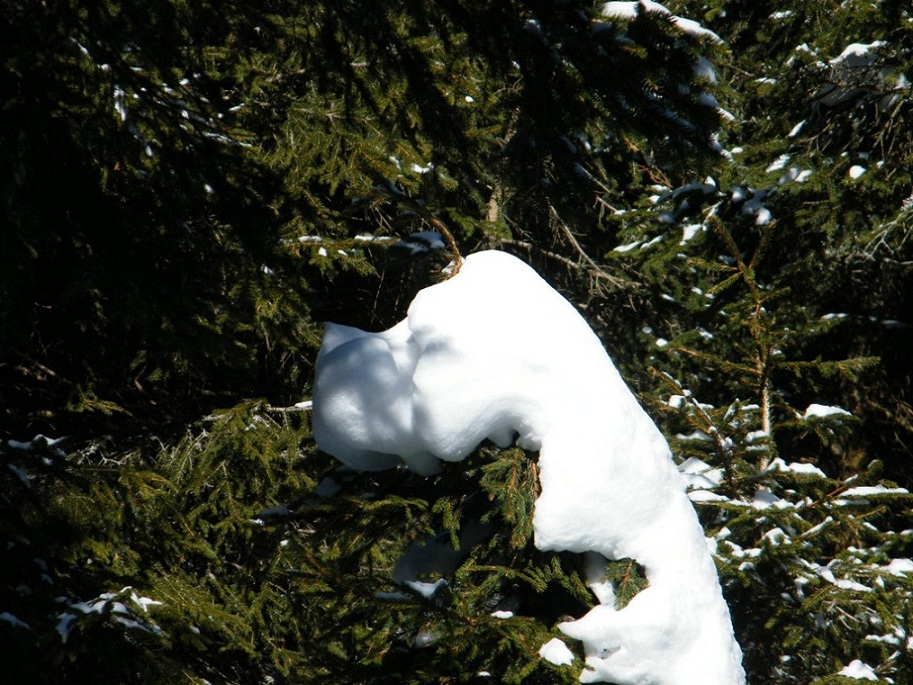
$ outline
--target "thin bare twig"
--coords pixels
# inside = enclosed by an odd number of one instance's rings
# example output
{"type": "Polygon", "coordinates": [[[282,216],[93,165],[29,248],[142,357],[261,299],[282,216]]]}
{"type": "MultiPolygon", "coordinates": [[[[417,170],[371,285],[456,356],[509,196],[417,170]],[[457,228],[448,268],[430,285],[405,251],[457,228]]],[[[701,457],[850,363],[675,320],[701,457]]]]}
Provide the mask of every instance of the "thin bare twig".
{"type": "Polygon", "coordinates": [[[536,253],[546,258],[562,264],[568,268],[578,272],[586,270],[591,272],[591,274],[597,278],[609,281],[614,287],[631,289],[639,287],[639,284],[634,281],[619,278],[610,275],[601,270],[594,271],[589,265],[582,265],[578,262],[557,253],[547,250],[527,241],[513,240],[502,240],[499,244],[520,248],[531,254],[536,253]]]}
{"type": "Polygon", "coordinates": [[[575,237],[570,229],[560,216],[552,205],[549,205],[549,216],[561,230],[567,240],[596,277],[609,283],[614,287],[621,289],[627,286],[631,286],[630,282],[609,274],[587,254],[575,237]]]}

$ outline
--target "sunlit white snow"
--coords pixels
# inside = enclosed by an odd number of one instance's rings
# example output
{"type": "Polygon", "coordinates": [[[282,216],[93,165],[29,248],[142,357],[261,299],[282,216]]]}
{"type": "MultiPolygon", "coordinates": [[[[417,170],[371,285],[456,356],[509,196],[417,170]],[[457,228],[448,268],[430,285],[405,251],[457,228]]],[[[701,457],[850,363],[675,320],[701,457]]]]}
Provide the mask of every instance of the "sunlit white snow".
{"type": "Polygon", "coordinates": [[[839,675],[855,679],[877,681],[879,678],[872,668],[860,660],[857,659],[852,661],[837,674],[839,675]]]}
{"type": "Polygon", "coordinates": [[[886,572],[895,576],[902,577],[908,574],[913,574],[913,560],[906,558],[891,559],[893,560],[885,567],[886,572]]]}
{"type": "Polygon", "coordinates": [[[539,651],[540,657],[556,665],[567,665],[572,663],[574,659],[574,655],[563,641],[558,638],[553,638],[542,646],[539,651]]]}
{"type": "Polygon", "coordinates": [[[829,61],[833,65],[844,63],[851,67],[867,66],[873,62],[875,57],[872,53],[887,43],[879,40],[868,44],[858,43],[853,43],[848,46],[836,57],[829,61]]]}
{"type": "Polygon", "coordinates": [[[851,416],[850,412],[840,407],[824,405],[813,403],[808,406],[803,414],[803,418],[824,418],[841,415],[844,416],[851,416]]]}
{"type": "Polygon", "coordinates": [[[581,677],[583,682],[733,685],[744,682],[740,655],[707,543],[664,438],[628,389],[599,340],[575,309],[522,261],[504,253],[489,251],[468,256],[455,277],[421,291],[411,303],[406,320],[379,334],[329,323],[318,358],[313,400],[313,430],[318,446],[356,469],[381,470],[403,463],[420,475],[436,474],[441,460],[461,461],[486,437],[501,446],[515,444],[538,452],[541,493],[534,506],[534,542],[538,549],[598,554],[609,559],[633,558],[643,566],[650,585],[619,611],[610,603],[597,605],[581,619],[560,624],[560,631],[583,642],[587,668],[581,677]]]}
{"type": "Polygon", "coordinates": [[[601,11],[602,15],[608,18],[627,20],[635,19],[639,11],[668,15],[673,23],[684,33],[695,38],[700,37],[708,38],[715,43],[723,43],[722,39],[715,33],[693,20],[674,15],[663,5],[653,0],[640,0],[638,1],[614,1],[605,3],[601,11]]]}

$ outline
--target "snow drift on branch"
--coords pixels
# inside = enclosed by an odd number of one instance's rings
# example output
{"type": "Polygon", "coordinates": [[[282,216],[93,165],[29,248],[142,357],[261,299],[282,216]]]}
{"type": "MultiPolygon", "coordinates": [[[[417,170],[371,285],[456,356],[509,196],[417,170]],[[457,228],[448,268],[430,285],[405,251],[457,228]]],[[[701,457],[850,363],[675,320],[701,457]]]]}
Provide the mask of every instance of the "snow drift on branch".
{"type": "Polygon", "coordinates": [[[523,262],[507,254],[488,251],[468,256],[456,277],[421,291],[412,302],[406,320],[380,334],[329,324],[317,361],[313,424],[318,445],[355,469],[382,470],[403,462],[419,474],[431,475],[439,469],[439,460],[461,461],[486,437],[502,447],[515,442],[525,449],[539,450],[540,496],[534,506],[534,540],[538,549],[597,553],[611,559],[632,558],[644,566],[650,586],[617,611],[611,591],[597,594],[602,602],[579,620],[560,624],[561,632],[583,642],[587,657],[582,682],[731,685],[744,682],[739,652],[704,535],[673,462],[665,439],[628,389],[594,333],[574,308],[523,262]]]}

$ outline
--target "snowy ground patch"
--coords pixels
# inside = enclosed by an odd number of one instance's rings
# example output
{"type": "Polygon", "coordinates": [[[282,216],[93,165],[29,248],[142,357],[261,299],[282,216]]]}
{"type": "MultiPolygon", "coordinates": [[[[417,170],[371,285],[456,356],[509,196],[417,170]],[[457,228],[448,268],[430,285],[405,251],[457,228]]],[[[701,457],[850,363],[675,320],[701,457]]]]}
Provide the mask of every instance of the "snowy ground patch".
{"type": "Polygon", "coordinates": [[[381,470],[404,463],[417,474],[434,475],[441,461],[462,461],[486,438],[504,447],[514,443],[525,449],[539,451],[540,496],[534,505],[534,544],[541,550],[597,553],[608,559],[633,558],[644,567],[649,586],[618,611],[610,591],[583,618],[558,625],[566,636],[582,641],[586,658],[582,682],[732,685],[744,683],[741,656],[705,538],[665,439],[627,387],[599,341],[577,310],[523,262],[502,252],[487,251],[468,256],[455,277],[421,291],[412,302],[406,319],[387,331],[373,333],[329,323],[318,358],[313,400],[313,430],[318,446],[356,469],[381,470]]]}

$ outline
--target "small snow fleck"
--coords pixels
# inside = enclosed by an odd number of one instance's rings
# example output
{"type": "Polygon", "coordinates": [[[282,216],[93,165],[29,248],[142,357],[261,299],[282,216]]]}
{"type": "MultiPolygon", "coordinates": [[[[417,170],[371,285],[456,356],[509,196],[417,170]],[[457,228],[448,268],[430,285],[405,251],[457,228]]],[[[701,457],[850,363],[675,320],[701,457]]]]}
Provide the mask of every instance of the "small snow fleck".
{"type": "Polygon", "coordinates": [[[704,37],[718,44],[723,42],[719,36],[696,21],[673,15],[665,6],[653,0],[640,0],[640,2],[632,1],[615,1],[605,3],[601,10],[602,15],[609,18],[623,20],[635,20],[640,9],[650,13],[670,15],[672,22],[684,33],[694,38],[704,37]]]}
{"type": "Polygon", "coordinates": [[[761,489],[756,492],[750,506],[756,509],[761,510],[773,507],[779,509],[789,508],[791,505],[788,501],[784,500],[768,490],[761,489]]]}
{"type": "Polygon", "coordinates": [[[817,476],[826,478],[826,474],[819,468],[813,464],[809,463],[795,462],[788,463],[778,457],[771,462],[770,467],[778,471],[785,472],[790,472],[805,475],[817,476]]]}
{"type": "Polygon", "coordinates": [[[683,227],[683,237],[679,245],[684,245],[688,243],[696,234],[704,229],[704,226],[701,224],[690,224],[683,227]]]}
{"type": "Polygon", "coordinates": [[[772,163],[767,167],[766,171],[769,172],[777,171],[783,169],[790,160],[790,155],[786,154],[782,154],[772,163]]]}
{"type": "Polygon", "coordinates": [[[688,498],[695,503],[720,502],[729,500],[729,498],[723,495],[705,490],[696,490],[688,493],[688,498]]]}
{"type": "Polygon", "coordinates": [[[492,617],[500,619],[508,619],[513,617],[514,613],[512,611],[498,610],[491,613],[492,617]]]}
{"type": "Polygon", "coordinates": [[[906,558],[899,558],[895,559],[892,559],[890,563],[884,568],[889,574],[900,577],[913,572],[913,560],[906,558]]]}
{"type": "Polygon", "coordinates": [[[395,238],[391,236],[375,235],[366,233],[364,234],[357,234],[353,239],[360,242],[388,242],[395,239],[395,238]]]}
{"type": "MultiPolygon", "coordinates": [[[[10,449],[29,451],[40,451],[49,447],[53,447],[67,438],[50,438],[41,434],[37,434],[33,439],[28,442],[23,442],[11,439],[7,440],[7,445],[10,449]]],[[[59,456],[65,456],[63,452],[59,452],[59,456]]]]}
{"type": "Polygon", "coordinates": [[[827,516],[823,521],[802,533],[802,537],[809,537],[816,534],[825,528],[829,524],[834,520],[832,516],[827,516]]]}
{"type": "Polygon", "coordinates": [[[672,19],[678,28],[684,33],[694,38],[704,37],[717,44],[722,44],[723,40],[715,33],[693,20],[677,16],[672,19]]]}
{"type": "Polygon", "coordinates": [[[62,613],[57,616],[58,622],[55,629],[64,644],[67,642],[71,629],[71,624],[76,620],[77,616],[70,613],[62,613]]]}
{"type": "Polygon", "coordinates": [[[746,436],[746,442],[753,443],[761,441],[769,438],[768,432],[763,430],[750,431],[746,436]]]}
{"type": "Polygon", "coordinates": [[[7,464],[8,469],[13,472],[25,487],[30,488],[32,487],[31,477],[27,473],[17,466],[13,464],[7,464]]]}
{"type": "Polygon", "coordinates": [[[854,180],[860,178],[866,171],[865,167],[858,165],[853,165],[849,171],[849,176],[854,180]]]}
{"type": "Polygon", "coordinates": [[[875,41],[869,44],[853,43],[847,46],[840,55],[829,61],[833,65],[844,62],[851,67],[867,66],[873,62],[875,57],[869,53],[874,50],[886,45],[885,41],[875,41]]]}
{"type": "Polygon", "coordinates": [[[908,490],[900,487],[894,488],[888,488],[882,485],[875,486],[861,486],[849,489],[844,492],[842,496],[857,497],[866,497],[874,495],[893,494],[908,494],[908,490]]]}
{"type": "Polygon", "coordinates": [[[793,127],[787,135],[788,138],[792,138],[797,136],[801,131],[806,124],[806,120],[802,120],[797,124],[793,127]]]}
{"type": "Polygon", "coordinates": [[[762,207],[757,212],[755,216],[755,225],[764,225],[770,222],[772,215],[769,209],[762,207]]]}
{"type": "Polygon", "coordinates": [[[618,246],[613,249],[613,251],[621,253],[628,252],[637,248],[642,245],[642,241],[636,241],[634,242],[618,246]]]}
{"type": "Polygon", "coordinates": [[[818,570],[818,575],[838,588],[848,590],[867,593],[872,592],[872,589],[860,583],[844,578],[839,579],[835,577],[833,571],[829,568],[825,567],[818,570]]]}
{"type": "Polygon", "coordinates": [[[693,72],[696,77],[704,79],[710,83],[714,84],[717,83],[717,76],[712,64],[706,57],[699,57],[693,68],[693,72]]]}
{"type": "Polygon", "coordinates": [[[681,464],[678,469],[683,478],[689,486],[697,490],[719,487],[723,480],[723,473],[721,469],[712,467],[703,461],[695,457],[690,457],[681,464]]]}
{"type": "MultiPolygon", "coordinates": [[[[604,4],[601,11],[602,15],[611,18],[629,20],[635,19],[637,15],[638,2],[613,1],[604,4]]],[[[644,0],[642,7],[648,11],[659,13],[669,14],[669,10],[662,5],[651,0],[644,0]]]]}
{"type": "Polygon", "coordinates": [[[419,594],[426,599],[430,599],[440,588],[448,584],[446,580],[441,578],[433,582],[428,582],[413,580],[408,580],[402,583],[419,594]]]}
{"type": "Polygon", "coordinates": [[[148,607],[162,605],[162,602],[146,597],[141,597],[134,592],[131,592],[131,600],[141,608],[144,612],[148,612],[148,607]]]}
{"type": "Polygon", "coordinates": [[[556,665],[570,665],[574,660],[574,655],[560,638],[553,638],[542,646],[539,651],[539,656],[549,662],[556,665]]]}
{"type": "Polygon", "coordinates": [[[10,624],[14,627],[22,628],[27,630],[31,628],[28,624],[9,612],[2,612],[0,615],[0,621],[6,622],[10,624]]]}
{"type": "Polygon", "coordinates": [[[394,244],[394,248],[409,250],[411,256],[423,254],[427,254],[437,250],[442,250],[446,249],[446,244],[443,235],[437,232],[431,231],[421,231],[412,233],[406,238],[394,244]]]}
{"type": "Polygon", "coordinates": [[[803,415],[803,419],[808,419],[813,417],[818,418],[824,418],[837,415],[847,416],[851,416],[851,413],[841,407],[835,406],[830,406],[813,403],[807,407],[803,415]]]}
{"type": "Polygon", "coordinates": [[[786,469],[795,473],[797,473],[826,477],[826,474],[819,468],[813,464],[809,463],[794,463],[787,464],[786,469]]]}
{"type": "Polygon", "coordinates": [[[857,659],[852,661],[837,674],[849,678],[875,681],[880,680],[872,668],[860,660],[857,659]]]}
{"type": "Polygon", "coordinates": [[[435,634],[426,629],[422,629],[413,637],[413,645],[417,648],[424,648],[434,643],[437,638],[435,634]]]}
{"type": "Polygon", "coordinates": [[[774,546],[782,544],[787,544],[791,541],[788,535],[779,527],[775,527],[765,533],[761,538],[765,540],[771,545],[774,546]]]}

